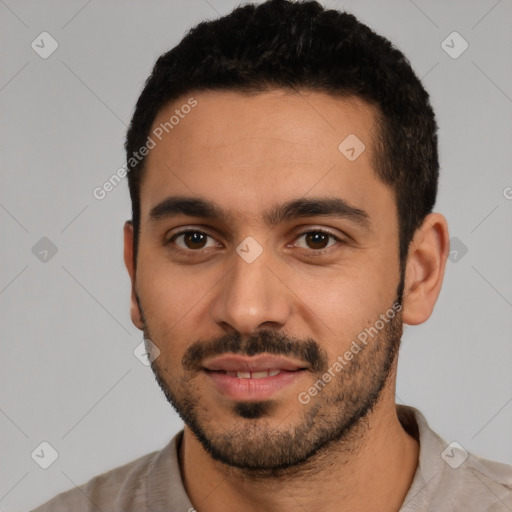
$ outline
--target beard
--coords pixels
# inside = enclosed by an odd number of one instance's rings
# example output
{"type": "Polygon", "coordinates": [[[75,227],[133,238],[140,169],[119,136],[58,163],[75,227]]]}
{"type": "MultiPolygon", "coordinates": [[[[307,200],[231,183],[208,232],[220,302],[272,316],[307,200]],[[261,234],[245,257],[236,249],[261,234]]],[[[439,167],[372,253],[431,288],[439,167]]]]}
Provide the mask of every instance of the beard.
{"type": "MultiPolygon", "coordinates": [[[[248,355],[267,353],[298,357],[309,364],[314,383],[321,379],[330,366],[326,351],[313,339],[302,340],[269,330],[262,330],[243,340],[238,333],[226,335],[218,339],[207,341],[198,340],[187,349],[181,361],[184,371],[178,378],[157,359],[150,362],[157,382],[168,400],[210,456],[214,459],[234,468],[240,468],[247,477],[256,478],[277,477],[303,469],[310,462],[326,453],[335,442],[341,450],[353,451],[363,436],[366,420],[375,407],[389,378],[398,353],[403,329],[401,308],[368,343],[327,383],[305,404],[295,397],[297,405],[293,423],[277,422],[273,415],[284,403],[275,399],[260,401],[238,401],[231,404],[231,421],[227,427],[216,422],[209,412],[195,378],[199,375],[202,361],[207,357],[229,353],[248,355]]],[[[146,320],[143,315],[145,338],[160,346],[167,345],[159,340],[153,340],[146,320]]],[[[403,288],[403,274],[395,303],[401,305],[403,288]]],[[[343,344],[341,355],[349,348],[343,344]]]]}

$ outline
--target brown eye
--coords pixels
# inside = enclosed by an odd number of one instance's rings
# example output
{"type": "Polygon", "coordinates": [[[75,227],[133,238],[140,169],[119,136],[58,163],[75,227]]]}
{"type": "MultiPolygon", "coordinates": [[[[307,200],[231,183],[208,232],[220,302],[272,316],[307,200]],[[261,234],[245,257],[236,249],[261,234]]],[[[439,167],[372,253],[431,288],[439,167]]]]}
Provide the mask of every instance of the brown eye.
{"type": "Polygon", "coordinates": [[[190,230],[186,231],[183,231],[174,235],[168,242],[175,242],[178,247],[182,249],[189,250],[199,250],[208,247],[214,246],[216,244],[214,242],[207,246],[209,238],[213,240],[208,234],[200,231],[190,230]]]}
{"type": "Polygon", "coordinates": [[[184,242],[187,247],[191,249],[196,249],[203,248],[206,242],[207,235],[197,232],[191,232],[184,234],[184,242]]]}
{"type": "Polygon", "coordinates": [[[305,245],[299,245],[300,247],[308,249],[319,250],[325,249],[331,246],[340,241],[337,237],[328,232],[320,230],[312,230],[303,233],[299,235],[299,239],[304,239],[305,245]],[[329,243],[331,239],[333,243],[329,243]]]}

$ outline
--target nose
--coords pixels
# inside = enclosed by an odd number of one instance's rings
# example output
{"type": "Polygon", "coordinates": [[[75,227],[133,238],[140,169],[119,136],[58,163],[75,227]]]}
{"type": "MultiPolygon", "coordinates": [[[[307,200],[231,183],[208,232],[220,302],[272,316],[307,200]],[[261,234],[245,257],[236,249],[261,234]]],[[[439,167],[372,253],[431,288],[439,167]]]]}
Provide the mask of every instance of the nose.
{"type": "Polygon", "coordinates": [[[286,323],[291,313],[291,294],[286,286],[278,277],[278,273],[276,265],[271,271],[271,257],[266,255],[266,250],[255,260],[249,263],[237,254],[233,254],[233,265],[231,270],[225,275],[218,288],[211,307],[211,319],[227,331],[235,330],[244,335],[250,335],[260,329],[281,329],[286,323]]]}

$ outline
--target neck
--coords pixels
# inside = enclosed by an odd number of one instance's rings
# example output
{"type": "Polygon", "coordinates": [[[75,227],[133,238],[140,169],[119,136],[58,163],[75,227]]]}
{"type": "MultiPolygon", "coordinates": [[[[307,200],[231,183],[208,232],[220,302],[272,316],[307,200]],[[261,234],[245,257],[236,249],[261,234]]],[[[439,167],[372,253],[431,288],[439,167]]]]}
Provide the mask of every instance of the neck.
{"type": "Polygon", "coordinates": [[[418,461],[419,443],[405,431],[398,420],[394,399],[395,377],[391,377],[373,411],[357,424],[349,436],[329,445],[298,467],[276,473],[271,476],[254,475],[238,468],[234,468],[212,459],[189,429],[185,427],[179,455],[183,481],[188,495],[198,511],[205,512],[258,511],[264,509],[270,512],[287,512],[299,509],[333,511],[397,512],[402,504],[413,479],[418,461]]]}

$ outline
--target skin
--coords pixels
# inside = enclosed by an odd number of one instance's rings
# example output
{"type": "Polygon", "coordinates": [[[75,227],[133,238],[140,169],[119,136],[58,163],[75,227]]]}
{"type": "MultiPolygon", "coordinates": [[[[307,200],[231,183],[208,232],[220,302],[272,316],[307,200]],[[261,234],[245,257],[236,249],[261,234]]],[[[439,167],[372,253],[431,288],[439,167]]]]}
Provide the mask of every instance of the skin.
{"type": "MultiPolygon", "coordinates": [[[[285,432],[300,424],[316,404],[322,406],[319,424],[346,413],[344,400],[336,410],[331,399],[349,392],[382,369],[368,370],[375,343],[353,358],[364,370],[355,364],[345,382],[338,377],[305,406],[296,397],[314,383],[319,375],[306,371],[290,385],[276,392],[271,410],[261,418],[247,419],[235,414],[233,402],[220,395],[203,373],[187,373],[181,362],[188,348],[197,341],[213,340],[236,332],[245,338],[264,330],[316,341],[331,365],[363,329],[371,325],[392,306],[400,279],[398,255],[398,219],[393,190],[379,180],[372,169],[372,137],[375,132],[375,114],[370,105],[357,98],[336,99],[323,93],[274,90],[247,97],[235,92],[204,91],[193,95],[199,105],[150,151],[141,188],[141,224],[137,269],[133,265],[133,227],[129,221],[124,226],[124,258],[132,283],[131,319],[162,351],[152,366],[178,400],[187,394],[197,405],[196,413],[214,440],[227,433],[245,432],[253,447],[269,442],[265,432],[285,432]],[[261,217],[263,211],[290,199],[336,196],[369,213],[370,225],[368,231],[347,219],[324,216],[290,219],[270,228],[261,217]],[[201,197],[215,202],[231,214],[227,221],[180,215],[154,223],[149,220],[150,209],[170,195],[201,197]],[[212,237],[204,249],[188,248],[182,236],[179,243],[189,256],[162,242],[184,228],[203,231],[212,237]],[[331,239],[323,254],[300,233],[316,229],[326,229],[346,243],[340,244],[331,239]],[[349,134],[356,134],[367,148],[355,161],[348,161],[337,148],[349,134]],[[262,254],[250,265],[236,253],[236,247],[249,235],[261,245],[262,254]]],[[[215,460],[186,424],[179,454],[183,483],[194,507],[201,512],[252,510],[398,511],[414,478],[419,452],[418,442],[403,429],[397,417],[395,403],[396,359],[373,409],[339,440],[329,443],[302,464],[279,471],[250,471],[215,460]]],[[[417,231],[409,249],[400,324],[418,325],[430,317],[441,288],[449,247],[447,221],[440,213],[431,213],[417,231]]],[[[189,97],[166,106],[157,116],[153,128],[168,119],[189,97]]],[[[390,334],[382,332],[376,342],[385,343],[390,334]]]]}

